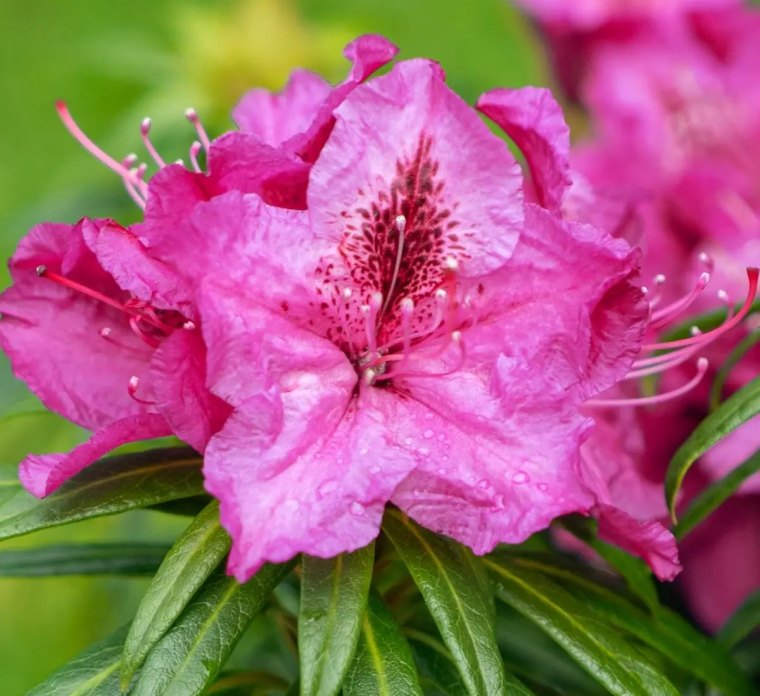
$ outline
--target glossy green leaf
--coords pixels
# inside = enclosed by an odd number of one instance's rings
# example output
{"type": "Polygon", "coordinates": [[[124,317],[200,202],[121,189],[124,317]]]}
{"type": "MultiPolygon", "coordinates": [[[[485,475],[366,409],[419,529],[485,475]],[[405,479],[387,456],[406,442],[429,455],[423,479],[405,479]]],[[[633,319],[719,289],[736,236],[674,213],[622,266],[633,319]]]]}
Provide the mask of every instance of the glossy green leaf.
{"type": "Polygon", "coordinates": [[[118,676],[118,668],[122,644],[126,633],[126,626],[102,641],[96,644],[54,673],[43,682],[29,692],[26,696],[114,696],[119,693],[118,676]]]}
{"type": "Polygon", "coordinates": [[[702,491],[698,496],[694,498],[674,529],[674,533],[678,540],[682,538],[720,506],[724,502],[751,476],[760,471],[760,449],[756,453],[721,479],[713,483],[702,491]]]}
{"type": "Polygon", "coordinates": [[[22,490],[0,506],[0,539],[18,536],[42,529],[100,516],[112,514],[200,494],[204,491],[200,456],[188,448],[156,450],[107,458],[93,464],[67,482],[47,498],[39,500],[22,490]]]}
{"type": "Polygon", "coordinates": [[[155,646],[148,656],[130,696],[193,696],[204,693],[220,672],[232,650],[255,616],[262,608],[276,586],[292,568],[292,564],[278,566],[264,566],[248,583],[240,584],[233,578],[222,575],[212,578],[191,602],[174,625],[155,646]]]}
{"type": "Polygon", "coordinates": [[[758,590],[748,596],[741,605],[726,622],[717,635],[718,641],[723,645],[729,647],[733,647],[757,628],[760,627],[760,590],[758,590]]]}
{"type": "Polygon", "coordinates": [[[507,693],[503,664],[496,641],[492,590],[480,565],[469,550],[460,544],[422,529],[398,511],[388,510],[383,528],[410,572],[423,597],[458,668],[469,694],[492,696],[507,693]]]}
{"type": "Polygon", "coordinates": [[[42,577],[47,576],[113,574],[128,575],[152,575],[159,566],[169,547],[163,544],[133,543],[109,543],[79,544],[64,544],[16,550],[0,551],[0,577],[42,577]]]}
{"type": "Polygon", "coordinates": [[[735,429],[760,412],[760,378],[757,378],[731,396],[701,422],[678,450],[670,462],[666,475],[665,485],[666,499],[672,519],[676,523],[675,507],[677,495],[681,487],[684,477],[698,457],[735,429]]]}
{"type": "Polygon", "coordinates": [[[420,671],[421,683],[426,693],[433,690],[446,696],[467,696],[467,690],[446,646],[436,638],[420,631],[413,629],[405,629],[404,634],[409,643],[420,671]]]}
{"type": "Polygon", "coordinates": [[[217,696],[252,696],[252,694],[267,694],[273,691],[277,693],[283,693],[288,690],[289,684],[283,678],[270,672],[256,671],[249,671],[245,672],[233,672],[221,675],[219,679],[207,690],[206,694],[217,696]]]}
{"type": "Polygon", "coordinates": [[[422,690],[414,661],[409,645],[379,596],[373,592],[369,596],[368,606],[362,624],[362,630],[356,654],[347,674],[343,686],[343,696],[423,696],[422,690]]]}
{"type": "Polygon", "coordinates": [[[753,692],[738,666],[727,653],[681,617],[665,607],[660,606],[654,615],[636,606],[616,592],[546,558],[530,557],[519,557],[507,562],[525,571],[544,575],[575,596],[590,610],[597,613],[606,623],[620,627],[685,671],[719,688],[725,696],[747,696],[753,692]]]}
{"type": "Polygon", "coordinates": [[[350,554],[342,554],[331,559],[321,559],[304,556],[302,560],[301,596],[298,624],[298,637],[301,671],[301,696],[331,696],[338,693],[356,649],[366,608],[374,561],[374,542],[366,547],[350,554]]]}
{"type": "Polygon", "coordinates": [[[171,626],[197,591],[217,567],[229,550],[231,540],[219,522],[219,504],[215,501],[210,504],[195,518],[168,553],[140,604],[125,643],[121,672],[122,685],[127,685],[150,651],[171,626]]]}
{"type": "Polygon", "coordinates": [[[497,563],[488,558],[485,562],[492,574],[498,597],[538,625],[560,645],[585,669],[611,693],[620,696],[648,696],[658,694],[677,696],[679,691],[633,646],[589,608],[570,593],[541,574],[504,559],[497,563]]]}
{"type": "Polygon", "coordinates": [[[729,375],[733,369],[752,348],[760,342],[760,330],[755,330],[746,336],[730,353],[718,370],[713,381],[710,393],[710,410],[713,411],[718,408],[721,401],[724,387],[729,375]]]}

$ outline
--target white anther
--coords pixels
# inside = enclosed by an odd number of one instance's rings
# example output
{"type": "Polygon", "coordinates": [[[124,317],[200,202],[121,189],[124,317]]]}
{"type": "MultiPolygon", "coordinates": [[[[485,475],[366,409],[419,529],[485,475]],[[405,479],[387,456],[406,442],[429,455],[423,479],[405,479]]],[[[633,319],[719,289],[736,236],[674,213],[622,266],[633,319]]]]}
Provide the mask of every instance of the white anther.
{"type": "Polygon", "coordinates": [[[349,288],[344,288],[341,292],[341,294],[344,300],[349,300],[352,296],[352,290],[349,288]]]}
{"type": "Polygon", "coordinates": [[[444,260],[444,264],[447,269],[452,271],[456,271],[459,265],[457,260],[452,257],[448,257],[444,260]]]}
{"type": "Polygon", "coordinates": [[[377,372],[374,369],[370,368],[365,370],[362,376],[363,380],[367,386],[372,386],[377,376],[377,372]]]}
{"type": "Polygon", "coordinates": [[[395,225],[397,230],[399,234],[403,234],[405,230],[406,226],[406,217],[403,215],[398,215],[395,219],[395,225]]]}
{"type": "Polygon", "coordinates": [[[135,393],[139,386],[140,380],[138,376],[133,375],[129,378],[128,383],[129,390],[131,393],[135,393]]]}
{"type": "Polygon", "coordinates": [[[179,165],[184,166],[184,160],[181,158],[180,158],[176,160],[175,161],[174,163],[179,165]]]}
{"type": "Polygon", "coordinates": [[[408,315],[412,314],[414,310],[414,301],[410,298],[406,297],[401,300],[399,304],[401,312],[408,315]]]}
{"type": "Polygon", "coordinates": [[[38,265],[35,269],[36,274],[39,276],[43,276],[46,272],[47,271],[46,266],[41,264],[42,265],[38,265]]]}
{"type": "Polygon", "coordinates": [[[150,117],[145,117],[141,123],[141,131],[145,136],[150,130],[152,125],[152,121],[150,117]]]}
{"type": "Polygon", "coordinates": [[[693,337],[702,334],[702,330],[697,326],[695,325],[691,327],[689,331],[691,336],[693,337]]]}
{"type": "Polygon", "coordinates": [[[187,119],[191,121],[193,121],[197,119],[198,118],[197,113],[195,109],[191,107],[190,107],[185,110],[184,114],[187,119]]]}
{"type": "Polygon", "coordinates": [[[729,302],[729,296],[727,292],[723,289],[719,289],[717,292],[717,298],[724,302],[729,302]]]}
{"type": "Polygon", "coordinates": [[[122,163],[126,167],[131,167],[137,162],[138,158],[137,154],[131,153],[124,158],[122,163]]]}
{"type": "Polygon", "coordinates": [[[192,321],[186,321],[182,326],[183,329],[188,330],[193,330],[196,328],[196,324],[192,321]]]}
{"type": "Polygon", "coordinates": [[[440,288],[435,291],[435,296],[437,300],[442,301],[446,300],[446,299],[448,295],[447,291],[444,289],[440,288]]]}
{"type": "Polygon", "coordinates": [[[383,301],[383,296],[381,292],[376,292],[371,295],[370,301],[370,307],[376,310],[382,305],[383,301]]]}
{"type": "Polygon", "coordinates": [[[654,281],[656,284],[660,285],[666,282],[666,276],[663,274],[659,274],[655,276],[654,281]]]}
{"type": "Polygon", "coordinates": [[[451,333],[451,338],[454,343],[458,344],[462,341],[462,336],[461,331],[457,330],[456,330],[451,333]]]}
{"type": "Polygon", "coordinates": [[[706,252],[700,252],[698,256],[699,261],[703,264],[708,265],[712,262],[709,256],[706,252]]]}
{"type": "Polygon", "coordinates": [[[710,277],[710,273],[706,272],[704,272],[700,274],[700,275],[698,283],[698,287],[703,288],[709,283],[710,277]]]}
{"type": "Polygon", "coordinates": [[[703,372],[706,371],[709,366],[709,362],[707,358],[703,357],[700,357],[697,361],[697,368],[699,372],[703,372]]]}
{"type": "Polygon", "coordinates": [[[642,294],[646,295],[644,296],[648,295],[649,291],[648,287],[644,286],[642,286],[641,289],[642,294]]]}
{"type": "Polygon", "coordinates": [[[99,331],[99,335],[104,338],[108,338],[111,335],[112,331],[111,327],[104,327],[99,331]]]}

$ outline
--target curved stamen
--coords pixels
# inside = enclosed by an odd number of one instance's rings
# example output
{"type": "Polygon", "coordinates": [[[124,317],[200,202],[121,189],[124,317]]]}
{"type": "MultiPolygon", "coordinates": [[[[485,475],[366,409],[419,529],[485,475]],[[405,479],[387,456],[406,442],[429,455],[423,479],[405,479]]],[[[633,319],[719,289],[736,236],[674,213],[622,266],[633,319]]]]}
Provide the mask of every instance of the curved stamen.
{"type": "Polygon", "coordinates": [[[204,149],[208,153],[210,146],[210,142],[207,134],[200,120],[196,111],[192,107],[185,110],[185,116],[195,128],[199,139],[204,149]]]}
{"type": "Polygon", "coordinates": [[[693,378],[688,382],[680,387],[668,392],[649,397],[639,397],[615,399],[593,399],[586,402],[586,405],[594,407],[622,407],[652,405],[662,403],[679,397],[695,388],[700,382],[704,376],[709,366],[709,362],[706,358],[702,357],[697,360],[697,372],[693,378]]]}
{"type": "Polygon", "coordinates": [[[63,286],[81,293],[110,306],[122,312],[126,311],[125,306],[119,302],[99,292],[70,279],[50,271],[43,265],[38,265],[35,270],[38,276],[42,277],[57,283],[63,286]]]}
{"type": "Polygon", "coordinates": [[[106,153],[87,137],[75,122],[72,117],[65,102],[61,101],[56,101],[56,109],[61,120],[66,128],[82,147],[102,163],[117,174],[122,178],[131,182],[143,194],[147,193],[147,188],[146,184],[136,177],[134,173],[130,171],[106,153]]]}
{"type": "Polygon", "coordinates": [[[450,337],[455,346],[459,348],[460,354],[457,363],[446,371],[438,373],[430,373],[415,371],[394,371],[389,373],[378,375],[374,378],[374,381],[379,381],[399,378],[402,377],[442,377],[447,376],[459,371],[463,366],[466,359],[466,351],[464,342],[460,331],[453,331],[450,337]]]}
{"type": "Polygon", "coordinates": [[[139,388],[140,380],[138,376],[132,375],[129,379],[127,389],[129,396],[139,403],[146,405],[154,405],[155,402],[146,400],[141,398],[136,395],[137,389],[139,388]]]}
{"type": "Polygon", "coordinates": [[[197,157],[199,153],[202,148],[202,144],[197,140],[192,143],[189,152],[190,160],[194,171],[197,173],[202,173],[202,170],[199,164],[197,157]]]}
{"type": "Polygon", "coordinates": [[[147,117],[142,120],[140,130],[142,139],[147,151],[157,164],[159,168],[165,167],[166,163],[159,154],[152,142],[149,135],[152,124],[151,118],[147,117]]]}
{"type": "Polygon", "coordinates": [[[392,278],[385,301],[380,312],[380,318],[384,314],[388,306],[392,299],[399,273],[404,250],[405,237],[406,219],[404,215],[398,215],[395,220],[395,228],[398,234],[398,240],[397,251],[392,278]]]}
{"type": "Polygon", "coordinates": [[[377,338],[377,319],[378,313],[383,301],[381,292],[374,292],[371,297],[369,304],[362,305],[361,310],[365,317],[365,330],[367,341],[369,357],[370,362],[376,358],[378,353],[377,338]]]}
{"type": "Polygon", "coordinates": [[[743,305],[737,313],[724,321],[719,327],[700,335],[674,341],[645,344],[641,350],[664,350],[702,344],[708,340],[712,340],[725,333],[735,326],[749,313],[757,293],[759,270],[751,266],[747,271],[749,287],[747,296],[743,305]]]}
{"type": "Polygon", "coordinates": [[[652,315],[652,319],[650,325],[651,328],[657,328],[666,324],[677,315],[681,313],[691,305],[705,288],[709,282],[711,273],[703,272],[695,285],[689,293],[683,297],[656,311],[652,315]]]}

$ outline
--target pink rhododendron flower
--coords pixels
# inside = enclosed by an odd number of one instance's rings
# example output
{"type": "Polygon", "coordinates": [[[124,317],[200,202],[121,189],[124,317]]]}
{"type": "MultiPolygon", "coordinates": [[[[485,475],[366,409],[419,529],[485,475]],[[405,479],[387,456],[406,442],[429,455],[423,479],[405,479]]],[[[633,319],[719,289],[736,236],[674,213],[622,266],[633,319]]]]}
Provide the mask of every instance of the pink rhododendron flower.
{"type": "MultiPolygon", "coordinates": [[[[355,89],[334,112],[336,123],[311,172],[306,212],[271,207],[256,196],[231,193],[199,207],[193,224],[227,243],[221,251],[223,274],[207,274],[201,290],[200,313],[209,355],[208,380],[212,392],[235,407],[232,416],[207,445],[204,470],[209,490],[221,500],[222,521],[234,539],[228,569],[243,580],[266,561],[283,561],[301,551],[327,557],[363,546],[376,536],[385,504],[392,501],[420,523],[485,553],[501,541],[518,542],[566,512],[592,510],[598,502],[596,490],[579,475],[579,448],[592,422],[579,411],[584,401],[624,376],[638,350],[646,309],[632,280],[637,258],[627,245],[589,226],[564,222],[555,210],[523,203],[521,174],[507,148],[445,84],[439,67],[426,61],[409,61],[355,89]]],[[[519,113],[520,95],[492,93],[479,102],[486,114],[505,106],[523,125],[526,153],[542,138],[540,125],[519,113]]],[[[540,176],[544,160],[531,154],[534,190],[540,187],[547,202],[561,197],[562,176],[540,176]]],[[[536,113],[541,94],[522,92],[524,110],[536,113]]]]}
{"type": "Polygon", "coordinates": [[[47,407],[83,427],[95,431],[91,439],[68,454],[30,455],[21,465],[20,476],[24,485],[37,496],[45,496],[94,460],[123,443],[176,433],[200,451],[227,411],[225,406],[205,389],[205,351],[200,333],[185,315],[161,302],[159,295],[150,301],[151,276],[140,276],[143,270],[150,271],[149,260],[134,251],[126,262],[147,287],[141,297],[123,291],[99,257],[100,247],[113,237],[125,248],[135,245],[129,232],[109,220],[83,220],[73,226],[47,223],[37,226],[23,239],[9,265],[14,285],[0,295],[0,344],[9,357],[16,376],[22,378],[47,407]]]}

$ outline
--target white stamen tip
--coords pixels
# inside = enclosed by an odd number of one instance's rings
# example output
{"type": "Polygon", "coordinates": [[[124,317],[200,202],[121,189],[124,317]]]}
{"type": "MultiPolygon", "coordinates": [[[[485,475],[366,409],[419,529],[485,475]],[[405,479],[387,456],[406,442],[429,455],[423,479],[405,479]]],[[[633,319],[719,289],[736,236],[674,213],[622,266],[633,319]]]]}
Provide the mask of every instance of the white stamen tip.
{"type": "Polygon", "coordinates": [[[381,292],[376,292],[372,294],[370,301],[370,305],[376,309],[382,305],[383,301],[383,296],[381,292]]]}
{"type": "Polygon", "coordinates": [[[182,158],[178,158],[180,159],[175,160],[175,164],[177,164],[183,166],[184,166],[184,161],[182,158]]]}
{"type": "Polygon", "coordinates": [[[462,341],[462,336],[461,331],[457,330],[454,330],[451,335],[452,341],[458,344],[462,341]]]}
{"type": "Polygon", "coordinates": [[[701,334],[702,332],[701,330],[697,325],[690,327],[690,332],[691,336],[697,336],[701,334]]]}
{"type": "Polygon", "coordinates": [[[349,288],[344,288],[341,292],[343,299],[348,300],[352,297],[352,290],[349,288]]]}
{"type": "Polygon", "coordinates": [[[149,132],[152,125],[152,122],[151,118],[147,117],[142,120],[141,125],[141,130],[143,134],[147,134],[149,132]]]}
{"type": "Polygon", "coordinates": [[[193,121],[198,118],[197,113],[197,112],[194,108],[190,107],[185,110],[185,116],[188,120],[193,121]]]}
{"type": "Polygon", "coordinates": [[[646,295],[650,292],[649,291],[648,287],[644,286],[642,286],[641,289],[642,294],[646,295]]]}
{"type": "Polygon", "coordinates": [[[101,337],[106,338],[110,336],[113,330],[109,327],[102,327],[104,328],[100,329],[99,334],[101,337]]]}
{"type": "Polygon", "coordinates": [[[702,372],[706,371],[709,366],[709,363],[708,359],[704,357],[700,357],[697,361],[697,367],[700,372],[702,372]]]}
{"type": "Polygon", "coordinates": [[[137,389],[139,385],[140,381],[139,377],[134,375],[129,378],[128,383],[128,387],[130,392],[134,393],[137,389]]]}
{"type": "Polygon", "coordinates": [[[188,330],[193,330],[196,328],[196,324],[192,321],[186,321],[182,326],[183,329],[188,330]]]}
{"type": "Polygon", "coordinates": [[[403,313],[407,314],[411,314],[414,309],[414,303],[412,299],[407,297],[408,298],[403,298],[400,302],[400,309],[403,313]]]}
{"type": "Polygon", "coordinates": [[[655,276],[654,280],[656,284],[662,284],[666,282],[666,276],[663,274],[659,274],[655,276]]]}
{"type": "Polygon", "coordinates": [[[729,300],[729,296],[727,292],[723,289],[719,289],[717,292],[717,298],[724,302],[728,302],[729,300]]]}
{"type": "Polygon", "coordinates": [[[447,257],[444,262],[445,267],[449,270],[453,271],[457,270],[459,265],[457,260],[452,257],[447,257]]]}
{"type": "Polygon", "coordinates": [[[192,154],[197,155],[200,151],[202,149],[202,145],[201,142],[196,140],[192,144],[190,150],[192,154]]]}
{"type": "Polygon", "coordinates": [[[446,290],[441,288],[440,288],[435,291],[435,295],[436,299],[441,300],[441,301],[446,299],[448,294],[446,290]]]}
{"type": "Polygon", "coordinates": [[[698,283],[699,288],[703,288],[709,283],[710,277],[710,273],[706,272],[703,272],[700,276],[698,283]]]}
{"type": "Polygon", "coordinates": [[[709,255],[705,252],[701,252],[698,256],[699,261],[703,264],[708,264],[710,263],[710,259],[709,255]]]}
{"type": "Polygon", "coordinates": [[[138,156],[134,153],[129,153],[124,159],[122,163],[126,167],[131,167],[137,162],[138,156]]]}
{"type": "Polygon", "coordinates": [[[370,305],[366,304],[362,304],[360,307],[360,311],[367,316],[370,312],[370,305]]]}
{"type": "Polygon", "coordinates": [[[362,376],[363,380],[367,386],[371,386],[373,384],[377,374],[375,370],[371,368],[365,370],[362,376]]]}
{"type": "Polygon", "coordinates": [[[396,228],[400,234],[404,233],[406,225],[406,217],[403,215],[398,215],[395,219],[396,228]]]}
{"type": "Polygon", "coordinates": [[[46,273],[47,269],[46,266],[41,264],[42,265],[38,265],[35,269],[35,271],[38,276],[42,276],[46,273]]]}

